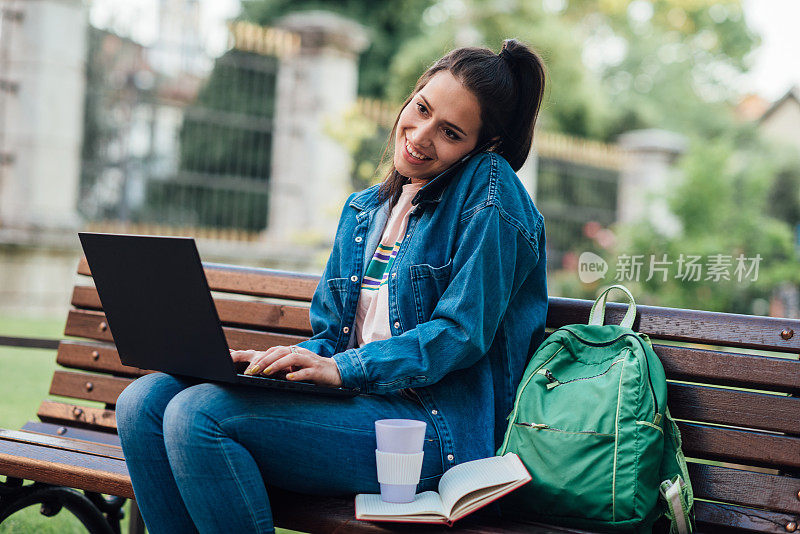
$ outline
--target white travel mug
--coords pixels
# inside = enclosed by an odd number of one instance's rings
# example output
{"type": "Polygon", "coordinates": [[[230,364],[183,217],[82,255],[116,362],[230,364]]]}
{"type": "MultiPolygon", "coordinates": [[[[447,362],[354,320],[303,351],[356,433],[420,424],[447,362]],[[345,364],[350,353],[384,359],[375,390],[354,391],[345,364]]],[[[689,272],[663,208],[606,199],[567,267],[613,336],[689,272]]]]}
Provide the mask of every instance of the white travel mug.
{"type": "Polygon", "coordinates": [[[404,419],[384,419],[375,422],[377,446],[376,453],[376,460],[378,480],[380,485],[382,501],[400,503],[413,502],[421,473],[426,425],[424,421],[404,419]]]}

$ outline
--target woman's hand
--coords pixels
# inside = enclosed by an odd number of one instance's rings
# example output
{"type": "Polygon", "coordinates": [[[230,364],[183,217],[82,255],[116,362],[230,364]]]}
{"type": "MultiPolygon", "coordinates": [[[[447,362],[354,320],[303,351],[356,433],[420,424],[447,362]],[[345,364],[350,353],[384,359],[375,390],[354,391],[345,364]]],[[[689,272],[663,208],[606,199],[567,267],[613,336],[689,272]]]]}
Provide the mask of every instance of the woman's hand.
{"type": "Polygon", "coordinates": [[[292,346],[276,346],[265,351],[247,350],[230,350],[231,356],[234,362],[249,362],[249,366],[243,373],[250,375],[270,375],[282,371],[288,371],[285,378],[292,381],[309,381],[321,385],[336,387],[342,386],[341,378],[338,369],[332,358],[322,357],[311,351],[294,345],[292,346]]]}

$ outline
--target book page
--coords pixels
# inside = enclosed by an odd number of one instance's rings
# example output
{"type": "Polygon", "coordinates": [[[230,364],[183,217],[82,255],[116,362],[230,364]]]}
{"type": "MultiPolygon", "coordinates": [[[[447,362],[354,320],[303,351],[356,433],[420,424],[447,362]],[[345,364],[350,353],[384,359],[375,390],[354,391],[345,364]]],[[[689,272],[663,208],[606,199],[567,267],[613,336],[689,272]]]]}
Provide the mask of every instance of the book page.
{"type": "Polygon", "coordinates": [[[430,516],[424,519],[433,521],[438,520],[444,521],[447,517],[438,492],[427,491],[416,495],[414,501],[407,503],[389,503],[382,500],[380,494],[360,494],[356,496],[356,519],[395,518],[418,516],[430,516]]]}
{"type": "Polygon", "coordinates": [[[503,484],[478,490],[463,497],[452,506],[449,519],[455,521],[469,514],[473,511],[509,492],[526,483],[528,479],[508,484],[503,484]]]}
{"type": "MultiPolygon", "coordinates": [[[[511,485],[512,483],[524,480],[528,480],[530,476],[519,458],[513,453],[508,453],[501,457],[491,457],[472,461],[457,465],[446,472],[441,478],[439,485],[439,491],[446,515],[450,517],[457,502],[466,496],[480,489],[511,485]]],[[[495,493],[491,491],[485,497],[495,493]]]]}

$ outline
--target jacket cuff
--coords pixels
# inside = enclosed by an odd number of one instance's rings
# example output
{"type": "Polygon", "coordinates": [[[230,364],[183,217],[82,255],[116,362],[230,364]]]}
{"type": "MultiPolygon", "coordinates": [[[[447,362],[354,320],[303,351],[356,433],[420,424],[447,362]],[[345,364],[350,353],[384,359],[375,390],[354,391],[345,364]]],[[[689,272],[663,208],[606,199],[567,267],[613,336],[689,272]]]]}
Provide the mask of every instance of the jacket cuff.
{"type": "Polygon", "coordinates": [[[366,392],[366,376],[356,349],[354,348],[333,355],[332,357],[338,368],[342,382],[342,387],[357,389],[362,392],[366,392]]]}

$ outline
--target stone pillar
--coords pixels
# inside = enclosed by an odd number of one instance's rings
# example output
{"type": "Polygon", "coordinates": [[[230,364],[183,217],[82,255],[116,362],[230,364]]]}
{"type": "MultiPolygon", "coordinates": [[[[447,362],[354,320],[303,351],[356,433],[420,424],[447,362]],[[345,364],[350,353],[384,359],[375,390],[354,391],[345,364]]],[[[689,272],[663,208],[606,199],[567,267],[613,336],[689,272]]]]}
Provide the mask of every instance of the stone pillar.
{"type": "Polygon", "coordinates": [[[277,23],[280,27],[299,35],[301,39],[299,52],[281,58],[278,72],[270,182],[269,219],[265,240],[273,244],[331,245],[344,200],[352,191],[351,181],[352,161],[345,148],[325,133],[325,121],[340,120],[342,113],[356,101],[358,55],[368,44],[367,34],[363,27],[352,21],[327,12],[309,11],[286,16],[277,23]]]}
{"type": "Polygon", "coordinates": [[[619,223],[634,223],[648,220],[662,235],[671,236],[681,231],[680,222],[668,209],[667,194],[674,185],[677,171],[672,167],[675,161],[686,149],[688,140],[682,135],[660,129],[646,129],[627,132],[619,136],[618,143],[625,154],[619,180],[617,210],[619,223]]]}
{"type": "Polygon", "coordinates": [[[0,169],[0,229],[24,230],[76,228],[78,221],[76,210],[79,182],[85,84],[86,33],[88,16],[84,0],[0,0],[0,8],[4,13],[2,34],[0,38],[0,78],[10,83],[15,89],[0,92],[0,137],[2,144],[0,151],[10,155],[0,169]]]}

